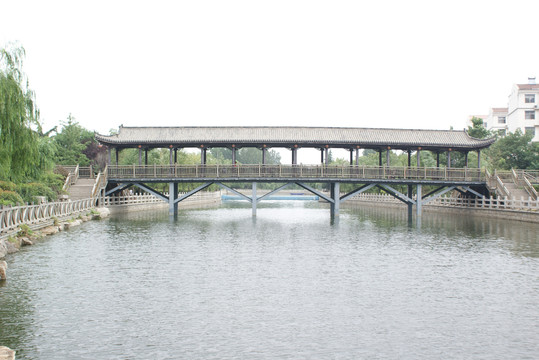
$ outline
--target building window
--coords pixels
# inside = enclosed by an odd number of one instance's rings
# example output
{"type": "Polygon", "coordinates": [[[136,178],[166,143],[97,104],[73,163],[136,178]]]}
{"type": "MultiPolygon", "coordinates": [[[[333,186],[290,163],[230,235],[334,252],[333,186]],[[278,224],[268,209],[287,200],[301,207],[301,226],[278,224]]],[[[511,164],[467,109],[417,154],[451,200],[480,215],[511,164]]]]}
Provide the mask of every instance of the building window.
{"type": "Polygon", "coordinates": [[[506,117],[499,116],[498,119],[498,123],[503,124],[507,123],[506,122],[506,117]]]}
{"type": "Polygon", "coordinates": [[[531,110],[529,111],[525,111],[525,119],[531,120],[535,119],[535,111],[531,110]]]}
{"type": "Polygon", "coordinates": [[[525,127],[525,134],[532,134],[530,135],[535,136],[535,128],[533,127],[525,127]]]}
{"type": "Polygon", "coordinates": [[[535,94],[525,94],[525,103],[535,103],[535,94]]]}
{"type": "Polygon", "coordinates": [[[487,122],[484,122],[484,127],[487,128],[488,126],[487,122]]]}

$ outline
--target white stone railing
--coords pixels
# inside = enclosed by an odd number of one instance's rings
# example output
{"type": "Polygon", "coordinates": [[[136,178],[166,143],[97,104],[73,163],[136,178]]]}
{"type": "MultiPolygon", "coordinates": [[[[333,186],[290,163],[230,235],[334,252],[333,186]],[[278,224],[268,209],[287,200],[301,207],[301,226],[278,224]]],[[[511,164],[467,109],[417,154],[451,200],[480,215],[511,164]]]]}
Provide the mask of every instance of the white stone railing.
{"type": "MultiPolygon", "coordinates": [[[[439,197],[423,205],[426,206],[439,206],[462,207],[482,209],[507,210],[518,211],[530,211],[535,212],[539,211],[539,200],[535,200],[531,198],[526,199],[504,198],[482,198],[472,199],[453,197],[439,197]]],[[[389,194],[360,194],[352,197],[350,200],[371,202],[404,204],[389,194]]]]}
{"type": "Polygon", "coordinates": [[[15,230],[23,224],[30,225],[41,223],[47,221],[54,220],[54,218],[64,218],[85,211],[89,210],[95,207],[95,200],[90,198],[81,200],[60,202],[53,202],[36,205],[29,205],[9,207],[4,207],[0,208],[0,234],[15,230]]]}
{"type": "MultiPolygon", "coordinates": [[[[143,204],[166,204],[163,200],[154,196],[150,194],[144,194],[142,195],[132,195],[110,196],[105,197],[104,206],[132,205],[143,204]]],[[[189,197],[181,202],[196,202],[204,200],[213,201],[219,200],[221,196],[220,190],[215,192],[199,192],[189,197]]],[[[185,194],[181,192],[178,197],[180,197],[185,194]]],[[[164,193],[165,196],[168,196],[168,193],[164,193]]]]}
{"type": "Polygon", "coordinates": [[[64,191],[68,191],[70,187],[76,183],[78,179],[79,173],[79,167],[77,164],[74,168],[74,170],[72,166],[66,167],[69,171],[69,173],[66,179],[62,189],[64,191]]]}

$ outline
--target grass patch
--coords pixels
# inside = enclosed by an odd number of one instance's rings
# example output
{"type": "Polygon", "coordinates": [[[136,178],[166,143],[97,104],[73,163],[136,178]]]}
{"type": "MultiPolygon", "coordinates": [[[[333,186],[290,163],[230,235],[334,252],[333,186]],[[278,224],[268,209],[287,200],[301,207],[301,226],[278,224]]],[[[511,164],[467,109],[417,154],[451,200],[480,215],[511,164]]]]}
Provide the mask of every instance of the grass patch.
{"type": "Polygon", "coordinates": [[[24,224],[20,226],[20,229],[18,233],[17,233],[19,237],[26,236],[34,235],[33,234],[33,232],[28,225],[24,224]]]}

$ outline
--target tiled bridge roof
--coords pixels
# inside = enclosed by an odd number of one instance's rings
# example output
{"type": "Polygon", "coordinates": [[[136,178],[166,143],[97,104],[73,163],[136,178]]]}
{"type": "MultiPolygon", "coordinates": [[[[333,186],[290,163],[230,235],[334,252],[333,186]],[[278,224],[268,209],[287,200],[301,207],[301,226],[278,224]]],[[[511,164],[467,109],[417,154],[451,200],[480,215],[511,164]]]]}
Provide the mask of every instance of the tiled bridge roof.
{"type": "Polygon", "coordinates": [[[319,148],[327,146],[337,148],[368,148],[377,149],[391,147],[392,149],[413,150],[418,148],[434,150],[452,149],[457,150],[477,150],[490,146],[496,139],[478,139],[470,137],[465,130],[428,130],[322,127],[120,127],[118,134],[109,136],[96,134],[96,138],[100,143],[116,147],[170,147],[208,147],[260,147],[264,145],[268,147],[314,147],[319,148]]]}

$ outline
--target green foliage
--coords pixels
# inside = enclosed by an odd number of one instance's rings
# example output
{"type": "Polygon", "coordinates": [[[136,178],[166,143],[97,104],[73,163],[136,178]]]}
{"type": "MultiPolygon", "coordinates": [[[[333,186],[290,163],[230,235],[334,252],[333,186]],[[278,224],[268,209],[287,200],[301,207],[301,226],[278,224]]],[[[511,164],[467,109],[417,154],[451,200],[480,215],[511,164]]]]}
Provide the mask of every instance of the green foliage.
{"type": "MultiPolygon", "coordinates": [[[[59,194],[64,193],[62,189],[65,181],[65,176],[51,172],[47,172],[40,175],[39,181],[46,186],[52,190],[56,195],[59,194]]],[[[46,195],[41,195],[44,196],[46,195]]]]}
{"type": "Polygon", "coordinates": [[[33,177],[37,177],[41,176],[43,172],[51,171],[54,169],[55,163],[54,159],[55,159],[57,151],[57,147],[55,141],[47,136],[42,136],[37,139],[38,143],[38,156],[37,160],[38,166],[39,171],[32,172],[33,177]]]}
{"type": "Polygon", "coordinates": [[[534,135],[528,134],[523,134],[518,128],[514,133],[510,133],[506,136],[497,140],[488,150],[489,165],[494,169],[509,170],[512,168],[519,169],[539,169],[539,143],[532,143],[531,140],[534,135]]]}
{"type": "Polygon", "coordinates": [[[74,117],[70,114],[69,115],[66,122],[62,122],[62,131],[55,136],[54,138],[57,148],[55,163],[63,165],[75,165],[86,166],[90,165],[90,161],[86,155],[82,152],[87,149],[87,145],[93,141],[93,133],[85,129],[76,122],[74,117]]]}
{"type": "Polygon", "coordinates": [[[18,184],[18,192],[25,202],[31,203],[36,201],[35,196],[45,196],[48,201],[52,201],[57,198],[57,194],[49,187],[43,184],[39,183],[29,183],[25,184],[18,184]]]}
{"type": "Polygon", "coordinates": [[[21,196],[17,193],[13,191],[5,190],[0,190],[0,205],[4,206],[9,205],[13,206],[17,205],[21,205],[25,203],[21,196]]]}
{"type": "Polygon", "coordinates": [[[38,127],[39,112],[35,104],[35,95],[28,87],[28,82],[22,70],[22,64],[25,53],[24,48],[12,46],[7,49],[0,49],[0,179],[7,180],[20,180],[39,169],[39,149],[38,136],[31,126],[38,127]]]}
{"type": "Polygon", "coordinates": [[[490,131],[485,128],[483,121],[483,119],[476,117],[472,117],[471,121],[473,125],[468,127],[468,134],[472,137],[479,139],[482,139],[493,136],[493,135],[490,131]]]}
{"type": "MultiPolygon", "coordinates": [[[[237,163],[242,164],[260,164],[262,161],[262,150],[255,148],[242,148],[238,150],[237,149],[236,158],[237,163]]],[[[210,153],[215,162],[221,164],[232,164],[232,150],[227,148],[210,148],[210,153]]],[[[275,150],[269,149],[266,151],[265,164],[281,164],[281,158],[280,154],[275,150]]],[[[214,163],[208,159],[208,164],[214,163]]]]}
{"type": "Polygon", "coordinates": [[[16,191],[16,184],[12,183],[13,182],[4,181],[0,181],[0,190],[15,191],[16,191]]]}
{"type": "Polygon", "coordinates": [[[17,234],[21,237],[22,236],[28,236],[33,234],[33,232],[27,224],[22,224],[21,226],[20,224],[20,229],[17,234]]]}

